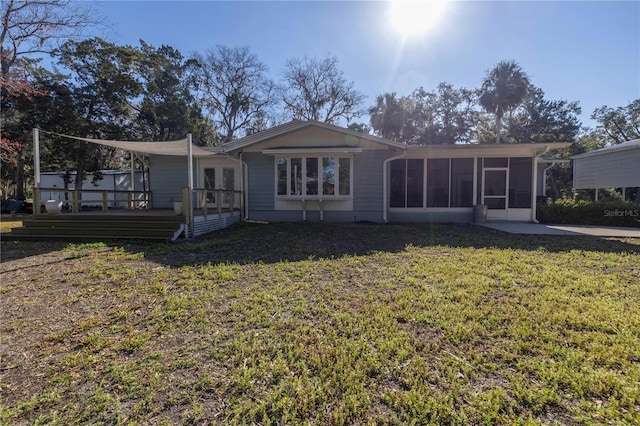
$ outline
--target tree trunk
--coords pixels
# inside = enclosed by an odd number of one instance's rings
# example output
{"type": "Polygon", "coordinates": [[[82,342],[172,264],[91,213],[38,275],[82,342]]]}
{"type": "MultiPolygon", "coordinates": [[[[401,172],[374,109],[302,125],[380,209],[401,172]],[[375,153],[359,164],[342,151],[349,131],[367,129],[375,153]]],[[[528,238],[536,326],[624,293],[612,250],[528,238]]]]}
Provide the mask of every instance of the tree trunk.
{"type": "Polygon", "coordinates": [[[79,191],[82,189],[84,177],[84,171],[83,167],[79,166],[76,171],[75,188],[77,192],[77,200],[81,200],[82,198],[82,193],[79,191]]]}
{"type": "Polygon", "coordinates": [[[496,116],[496,127],[495,125],[496,133],[496,144],[500,144],[501,140],[501,116],[496,116]]]}
{"type": "Polygon", "coordinates": [[[18,200],[25,200],[24,181],[24,158],[22,150],[21,150],[18,155],[16,166],[16,189],[15,198],[18,200]]]}
{"type": "Polygon", "coordinates": [[[560,192],[558,187],[557,182],[554,176],[553,169],[551,169],[549,174],[551,183],[550,184],[551,188],[552,198],[554,201],[560,198],[560,192]]]}

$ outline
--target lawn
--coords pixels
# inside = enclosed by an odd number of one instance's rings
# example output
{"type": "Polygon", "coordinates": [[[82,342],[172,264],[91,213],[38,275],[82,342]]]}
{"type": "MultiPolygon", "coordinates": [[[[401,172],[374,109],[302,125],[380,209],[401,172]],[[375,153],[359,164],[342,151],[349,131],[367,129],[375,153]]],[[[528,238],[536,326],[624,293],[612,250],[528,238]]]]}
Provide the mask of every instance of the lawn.
{"type": "Polygon", "coordinates": [[[136,242],[82,244],[3,242],[0,293],[0,424],[77,424],[303,424],[320,425],[363,424],[640,424],[640,240],[557,236],[513,236],[478,227],[450,225],[276,224],[241,226],[193,241],[161,246],[136,242]]]}
{"type": "Polygon", "coordinates": [[[12,228],[18,227],[22,226],[22,220],[25,215],[18,214],[12,213],[14,214],[7,214],[9,213],[0,215],[0,233],[10,232],[12,228]]]}

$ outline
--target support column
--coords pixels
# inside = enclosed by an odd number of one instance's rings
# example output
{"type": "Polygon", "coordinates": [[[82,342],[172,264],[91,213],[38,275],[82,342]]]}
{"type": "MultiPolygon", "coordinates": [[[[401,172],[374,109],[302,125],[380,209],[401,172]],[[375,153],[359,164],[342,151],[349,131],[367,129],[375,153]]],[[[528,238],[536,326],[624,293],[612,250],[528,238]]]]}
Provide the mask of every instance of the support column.
{"type": "Polygon", "coordinates": [[[36,216],[40,214],[40,189],[41,185],[40,166],[39,134],[39,129],[35,128],[33,130],[33,140],[34,162],[34,186],[32,207],[33,211],[33,215],[36,216]]]}

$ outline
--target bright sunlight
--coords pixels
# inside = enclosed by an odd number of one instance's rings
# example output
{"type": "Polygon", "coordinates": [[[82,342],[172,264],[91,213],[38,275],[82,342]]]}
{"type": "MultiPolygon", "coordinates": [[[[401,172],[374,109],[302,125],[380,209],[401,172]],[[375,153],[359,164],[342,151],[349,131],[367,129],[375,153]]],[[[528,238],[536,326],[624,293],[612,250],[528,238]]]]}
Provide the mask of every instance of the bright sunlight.
{"type": "Polygon", "coordinates": [[[436,27],[440,22],[442,16],[448,5],[448,1],[421,1],[399,0],[393,0],[391,3],[390,17],[393,28],[405,37],[423,35],[436,27]]]}

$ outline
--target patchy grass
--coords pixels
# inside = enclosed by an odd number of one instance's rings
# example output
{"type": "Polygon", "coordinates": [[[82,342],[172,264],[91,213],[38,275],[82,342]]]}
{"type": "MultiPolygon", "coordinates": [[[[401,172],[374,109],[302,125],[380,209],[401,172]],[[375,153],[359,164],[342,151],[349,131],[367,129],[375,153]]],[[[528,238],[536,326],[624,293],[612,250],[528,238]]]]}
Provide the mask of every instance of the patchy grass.
{"type": "Polygon", "coordinates": [[[636,424],[640,423],[640,241],[586,237],[513,236],[471,226],[282,224],[263,226],[243,226],[191,242],[172,245],[132,245],[113,247],[103,244],[52,246],[44,253],[38,243],[4,242],[0,307],[2,337],[0,369],[1,424],[323,424],[636,424]]]}

